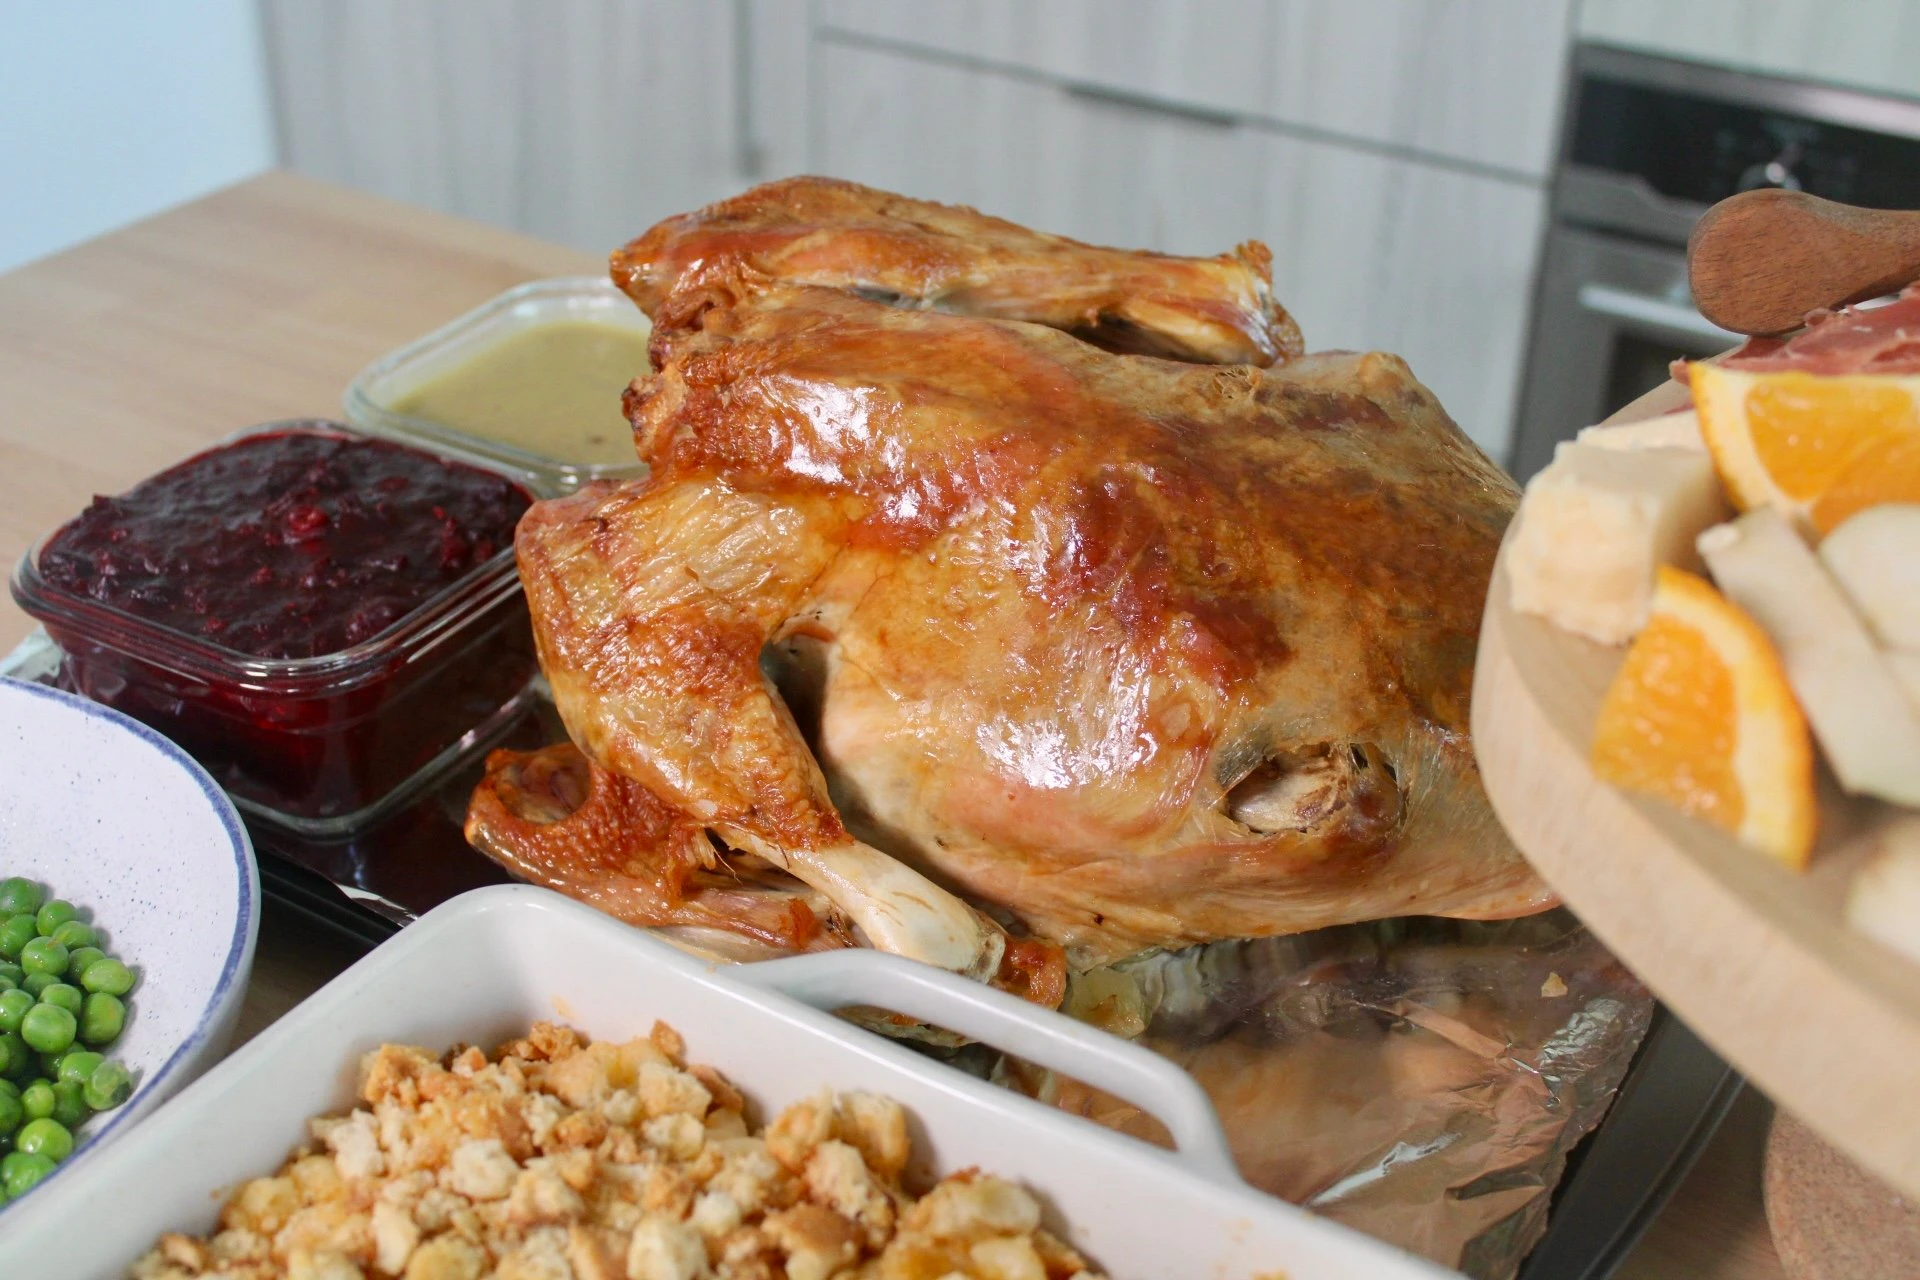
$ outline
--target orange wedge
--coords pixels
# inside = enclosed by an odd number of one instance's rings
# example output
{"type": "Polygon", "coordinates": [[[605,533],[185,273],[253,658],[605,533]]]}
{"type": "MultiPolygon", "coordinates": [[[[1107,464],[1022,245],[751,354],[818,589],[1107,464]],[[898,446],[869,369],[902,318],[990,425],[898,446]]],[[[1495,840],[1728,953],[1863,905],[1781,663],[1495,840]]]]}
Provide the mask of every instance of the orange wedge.
{"type": "Polygon", "coordinates": [[[1701,578],[1670,567],[1659,568],[1649,621],[1633,642],[1602,704],[1590,757],[1597,776],[1615,785],[1653,795],[1735,834],[1741,841],[1796,870],[1806,867],[1817,825],[1810,734],[1772,642],[1757,624],[1701,578]]]}
{"type": "Polygon", "coordinates": [[[1920,501],[1920,377],[1877,375],[1824,376],[1800,372],[1754,373],[1695,363],[1688,370],[1704,439],[1731,499],[1742,511],[1770,505],[1822,536],[1861,508],[1882,503],[1920,501]]]}
{"type": "Polygon", "coordinates": [[[1920,434],[1880,440],[1862,450],[1852,463],[1843,469],[1812,507],[1811,517],[1814,528],[1823,537],[1867,507],[1893,503],[1920,503],[1920,434]]]}

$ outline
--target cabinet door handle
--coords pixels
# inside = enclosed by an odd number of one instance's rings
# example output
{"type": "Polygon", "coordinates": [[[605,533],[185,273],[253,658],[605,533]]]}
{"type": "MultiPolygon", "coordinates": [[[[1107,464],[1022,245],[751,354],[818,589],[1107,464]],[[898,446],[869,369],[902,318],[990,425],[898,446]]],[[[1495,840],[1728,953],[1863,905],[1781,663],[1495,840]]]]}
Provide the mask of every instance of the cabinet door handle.
{"type": "Polygon", "coordinates": [[[1172,117],[1216,128],[1234,128],[1242,122],[1233,112],[1172,101],[1154,96],[1082,81],[1066,81],[1061,85],[1068,95],[1084,101],[1128,110],[1172,117]]]}

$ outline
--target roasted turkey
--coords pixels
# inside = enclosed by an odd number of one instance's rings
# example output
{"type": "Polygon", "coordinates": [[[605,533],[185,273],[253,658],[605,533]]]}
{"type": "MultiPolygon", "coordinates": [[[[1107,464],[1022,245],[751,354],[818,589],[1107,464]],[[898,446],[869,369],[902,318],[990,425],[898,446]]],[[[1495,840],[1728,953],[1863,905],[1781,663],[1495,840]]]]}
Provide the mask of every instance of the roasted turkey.
{"type": "Polygon", "coordinates": [[[1140,951],[1418,913],[1485,919],[1537,912],[1553,899],[1501,832],[1480,786],[1466,728],[1477,628],[1495,551],[1518,494],[1394,355],[1300,354],[1295,326],[1272,299],[1263,246],[1204,261],[1089,247],[977,214],[820,179],[794,179],[665,222],[614,256],[614,276],[654,319],[653,367],[625,397],[647,479],[595,486],[530,509],[515,538],[542,665],[572,742],[535,759],[500,752],[474,799],[468,836],[507,867],[639,923],[726,930],[784,950],[862,942],[1057,1000],[1061,965],[1087,967],[1140,951]]]}

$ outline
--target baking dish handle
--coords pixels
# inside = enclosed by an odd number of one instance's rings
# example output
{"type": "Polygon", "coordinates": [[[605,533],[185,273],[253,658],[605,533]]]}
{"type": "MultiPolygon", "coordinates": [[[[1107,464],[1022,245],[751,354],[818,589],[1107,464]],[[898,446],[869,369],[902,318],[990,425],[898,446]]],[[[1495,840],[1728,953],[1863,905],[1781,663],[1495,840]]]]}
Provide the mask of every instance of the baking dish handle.
{"type": "Polygon", "coordinates": [[[922,1020],[1065,1075],[1131,1103],[1159,1120],[1173,1136],[1177,1157],[1208,1178],[1237,1184],[1242,1181],[1218,1116],[1200,1084],[1172,1062],[1113,1035],[1011,995],[924,964],[868,950],[838,950],[737,966],[729,977],[825,1011],[854,1006],[875,1007],[922,1020]]]}

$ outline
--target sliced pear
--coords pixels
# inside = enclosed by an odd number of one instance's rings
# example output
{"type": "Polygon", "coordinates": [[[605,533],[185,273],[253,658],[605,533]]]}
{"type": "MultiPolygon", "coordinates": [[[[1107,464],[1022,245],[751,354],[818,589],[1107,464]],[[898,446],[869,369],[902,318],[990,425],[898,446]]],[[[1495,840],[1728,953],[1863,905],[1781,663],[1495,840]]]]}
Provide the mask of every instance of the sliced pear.
{"type": "Polygon", "coordinates": [[[1886,504],[1861,511],[1833,530],[1820,544],[1818,556],[1885,647],[1920,651],[1920,504],[1886,504]]]}
{"type": "Polygon", "coordinates": [[[1758,508],[1700,535],[1698,546],[1722,592],[1754,618],[1776,643],[1789,681],[1834,772],[1846,791],[1920,806],[1920,720],[1901,685],[1839,587],[1785,516],[1770,508],[1758,508]]]}
{"type": "Polygon", "coordinates": [[[1920,961],[1920,816],[1908,816],[1895,820],[1869,837],[1876,848],[1851,884],[1845,910],[1848,925],[1915,961],[1920,961]]]}
{"type": "Polygon", "coordinates": [[[1920,715],[1920,650],[1886,651],[1883,656],[1898,682],[1903,686],[1916,713],[1920,715]]]}
{"type": "Polygon", "coordinates": [[[1613,425],[1602,424],[1581,429],[1576,438],[1577,443],[1606,449],[1627,451],[1654,448],[1676,448],[1705,453],[1705,445],[1696,412],[1690,408],[1653,418],[1613,425]]]}
{"type": "Polygon", "coordinates": [[[1646,624],[1657,569],[1662,565],[1698,568],[1693,539],[1705,528],[1730,514],[1707,454],[1680,449],[1650,448],[1627,451],[1571,442],[1557,446],[1554,462],[1529,482],[1507,559],[1512,606],[1605,644],[1625,643],[1646,624]]]}

